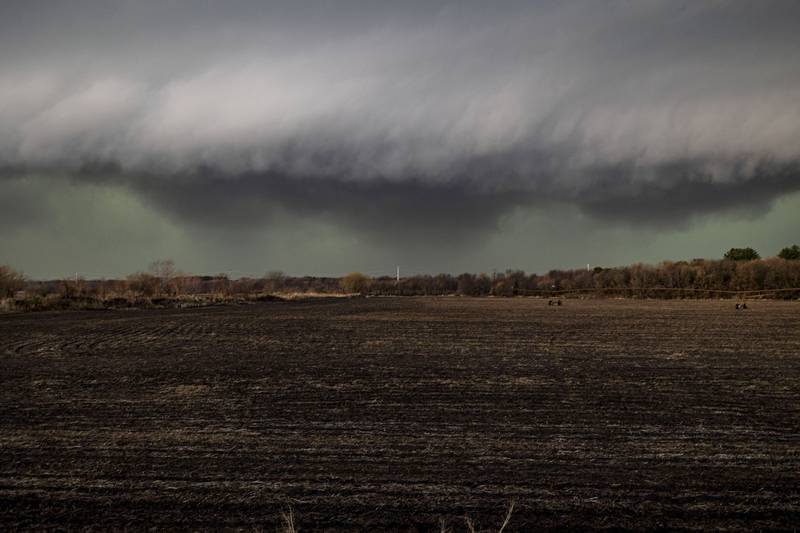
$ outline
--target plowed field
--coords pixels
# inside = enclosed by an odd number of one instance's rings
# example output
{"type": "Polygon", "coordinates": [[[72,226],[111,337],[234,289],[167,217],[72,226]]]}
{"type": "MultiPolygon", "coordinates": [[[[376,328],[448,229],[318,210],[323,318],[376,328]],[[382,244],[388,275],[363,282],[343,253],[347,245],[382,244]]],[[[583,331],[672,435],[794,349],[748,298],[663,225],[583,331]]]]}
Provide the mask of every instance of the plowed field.
{"type": "Polygon", "coordinates": [[[466,514],[481,528],[497,530],[512,497],[517,503],[507,530],[654,528],[705,530],[796,529],[800,524],[800,302],[752,302],[746,311],[735,311],[733,301],[567,301],[559,308],[537,299],[377,298],[172,310],[39,313],[0,316],[0,529],[275,530],[282,510],[292,506],[299,530],[438,530],[440,518],[455,531],[463,531],[466,514]]]}

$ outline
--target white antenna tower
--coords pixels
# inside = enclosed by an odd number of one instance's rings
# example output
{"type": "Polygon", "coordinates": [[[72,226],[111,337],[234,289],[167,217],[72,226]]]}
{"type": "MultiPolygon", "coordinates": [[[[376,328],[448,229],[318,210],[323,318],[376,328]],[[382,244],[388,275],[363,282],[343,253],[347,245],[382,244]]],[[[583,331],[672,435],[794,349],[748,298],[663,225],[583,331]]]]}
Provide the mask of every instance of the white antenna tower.
{"type": "Polygon", "coordinates": [[[396,268],[396,281],[399,282],[400,280],[400,269],[399,264],[396,268]]]}

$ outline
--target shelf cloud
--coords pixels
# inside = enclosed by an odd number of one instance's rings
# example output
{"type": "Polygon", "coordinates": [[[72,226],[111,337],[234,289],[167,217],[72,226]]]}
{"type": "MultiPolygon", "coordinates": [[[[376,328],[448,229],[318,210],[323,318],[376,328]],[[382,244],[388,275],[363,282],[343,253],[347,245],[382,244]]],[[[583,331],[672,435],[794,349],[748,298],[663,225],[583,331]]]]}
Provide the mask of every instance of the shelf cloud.
{"type": "Polygon", "coordinates": [[[275,209],[309,215],[323,214],[367,233],[400,220],[417,235],[446,235],[461,229],[492,229],[499,216],[517,207],[567,203],[598,219],[658,226],[682,225],[691,217],[743,206],[767,208],[773,200],[800,188],[800,41],[797,37],[800,5],[792,2],[477,2],[229,2],[7,2],[0,7],[0,181],[27,175],[51,175],[78,182],[120,184],[164,212],[188,223],[234,225],[268,220],[275,209]]]}

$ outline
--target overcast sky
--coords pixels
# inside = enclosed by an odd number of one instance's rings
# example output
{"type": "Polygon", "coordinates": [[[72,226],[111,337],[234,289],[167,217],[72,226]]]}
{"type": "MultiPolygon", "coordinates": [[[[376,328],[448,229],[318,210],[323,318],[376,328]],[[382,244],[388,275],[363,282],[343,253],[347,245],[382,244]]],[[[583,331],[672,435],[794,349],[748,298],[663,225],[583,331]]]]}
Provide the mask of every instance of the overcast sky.
{"type": "Polygon", "coordinates": [[[186,271],[256,276],[274,268],[297,274],[390,273],[398,263],[405,272],[473,272],[519,268],[527,271],[719,256],[731,246],[754,246],[767,257],[800,237],[800,3],[760,1],[501,2],[253,1],[3,1],[0,5],[0,260],[36,277],[122,275],[145,267],[153,259],[171,257],[186,271]]]}

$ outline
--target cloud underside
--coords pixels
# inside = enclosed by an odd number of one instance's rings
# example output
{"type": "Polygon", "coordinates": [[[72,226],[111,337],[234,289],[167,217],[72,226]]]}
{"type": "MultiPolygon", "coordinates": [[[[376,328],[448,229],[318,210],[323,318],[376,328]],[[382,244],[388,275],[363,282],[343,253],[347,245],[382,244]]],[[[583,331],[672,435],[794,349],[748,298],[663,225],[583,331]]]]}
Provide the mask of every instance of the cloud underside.
{"type": "MultiPolygon", "coordinates": [[[[800,48],[795,30],[800,8],[788,2],[676,4],[672,2],[590,4],[509,3],[504,10],[488,10],[479,3],[410,3],[381,10],[370,3],[311,3],[301,9],[290,4],[235,2],[226,16],[177,3],[110,7],[90,2],[35,8],[9,1],[0,14],[0,45],[6,52],[0,79],[0,180],[39,174],[124,186],[180,221],[226,227],[268,222],[275,211],[330,218],[368,234],[458,239],[494,227],[500,217],[514,208],[568,203],[599,219],[657,226],[683,225],[693,217],[732,208],[767,209],[773,200],[800,188],[800,71],[795,67],[800,48]]],[[[6,198],[5,220],[26,212],[19,202],[6,198]]]]}

